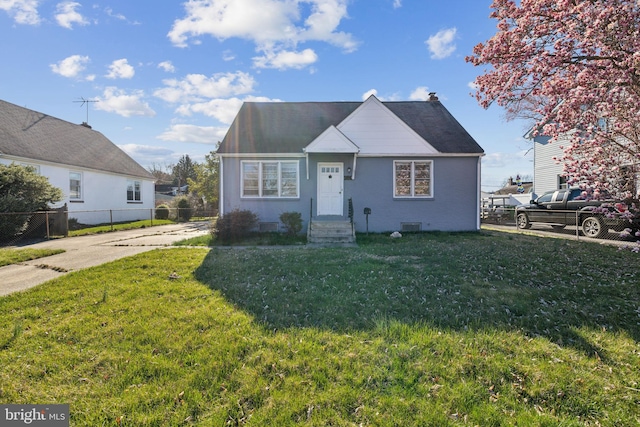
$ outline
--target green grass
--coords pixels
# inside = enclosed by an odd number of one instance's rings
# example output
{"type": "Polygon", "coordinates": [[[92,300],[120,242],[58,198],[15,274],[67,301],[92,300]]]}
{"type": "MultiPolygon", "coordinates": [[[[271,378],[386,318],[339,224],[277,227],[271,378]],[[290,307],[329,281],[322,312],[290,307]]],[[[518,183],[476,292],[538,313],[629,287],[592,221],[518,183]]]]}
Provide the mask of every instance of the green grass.
{"type": "Polygon", "coordinates": [[[64,250],[58,249],[16,249],[2,248],[0,251],[0,267],[12,264],[15,264],[27,261],[49,256],[64,252],[64,250]]]}
{"type": "Polygon", "coordinates": [[[210,234],[195,237],[176,242],[174,246],[203,246],[207,247],[226,246],[278,246],[301,245],[306,244],[306,235],[295,235],[293,236],[278,232],[271,232],[269,233],[253,233],[249,236],[239,241],[228,242],[219,240],[214,236],[210,234]]]}
{"type": "Polygon", "coordinates": [[[174,224],[176,221],[154,219],[153,221],[149,220],[144,220],[129,222],[109,224],[103,224],[69,231],[69,236],[78,236],[92,234],[96,234],[117,231],[136,229],[169,224],[174,224]]]}
{"type": "Polygon", "coordinates": [[[481,233],[408,235],[395,241],[385,236],[360,236],[358,249],[260,248],[237,250],[223,248],[158,250],[68,275],[28,291],[0,298],[0,403],[70,403],[73,426],[117,425],[122,426],[238,425],[261,426],[627,426],[640,424],[640,297],[638,255],[592,243],[503,234],[487,231],[481,233]]]}

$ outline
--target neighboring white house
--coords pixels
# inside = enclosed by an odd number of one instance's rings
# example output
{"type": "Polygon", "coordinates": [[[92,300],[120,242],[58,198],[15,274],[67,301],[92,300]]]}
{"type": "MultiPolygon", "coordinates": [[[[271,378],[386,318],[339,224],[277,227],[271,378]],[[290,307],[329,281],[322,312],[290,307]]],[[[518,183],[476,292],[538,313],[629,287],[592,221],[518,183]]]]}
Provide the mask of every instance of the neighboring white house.
{"type": "Polygon", "coordinates": [[[563,174],[563,164],[553,158],[561,159],[564,153],[563,147],[569,142],[561,140],[550,142],[550,137],[546,136],[539,136],[533,137],[529,134],[526,136],[533,140],[534,154],[534,170],[533,193],[537,196],[549,191],[566,188],[566,180],[563,174]]]}
{"type": "Polygon", "coordinates": [[[80,223],[93,224],[114,221],[125,221],[150,218],[155,201],[154,177],[147,171],[102,134],[92,129],[86,124],[78,125],[0,100],[0,165],[13,163],[32,166],[42,175],[47,177],[52,185],[61,189],[65,197],[56,207],[67,205],[70,218],[76,218],[80,223]]]}
{"type": "MultiPolygon", "coordinates": [[[[562,162],[553,159],[562,159],[565,147],[572,143],[566,138],[560,137],[557,141],[550,142],[550,137],[541,135],[533,137],[531,131],[524,136],[533,141],[534,155],[534,182],[533,191],[534,195],[538,196],[546,192],[567,188],[567,181],[564,175],[564,167],[562,162]]],[[[637,198],[640,194],[640,166],[636,164],[634,165],[621,165],[622,169],[626,169],[628,174],[625,178],[630,189],[637,198]]]]}

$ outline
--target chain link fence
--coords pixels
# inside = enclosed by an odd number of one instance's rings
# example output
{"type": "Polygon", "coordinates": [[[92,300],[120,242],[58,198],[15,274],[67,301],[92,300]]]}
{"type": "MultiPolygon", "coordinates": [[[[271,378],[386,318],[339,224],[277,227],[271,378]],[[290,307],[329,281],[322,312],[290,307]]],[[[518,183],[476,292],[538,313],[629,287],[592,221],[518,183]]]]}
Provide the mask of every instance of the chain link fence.
{"type": "Polygon", "coordinates": [[[528,230],[544,233],[548,233],[578,240],[609,242],[614,243],[621,248],[629,249],[635,252],[640,252],[640,217],[636,216],[615,214],[599,209],[590,212],[577,210],[555,210],[549,209],[518,212],[515,206],[489,204],[483,203],[481,211],[481,223],[487,225],[496,225],[510,227],[523,231],[528,230]]]}
{"type": "Polygon", "coordinates": [[[163,219],[177,222],[200,221],[214,219],[218,214],[217,209],[179,208],[129,209],[69,211],[64,207],[59,209],[49,211],[0,213],[0,246],[13,246],[39,240],[64,237],[75,234],[74,232],[88,228],[99,227],[106,227],[114,231],[117,225],[140,221],[149,221],[151,226],[163,219]]]}

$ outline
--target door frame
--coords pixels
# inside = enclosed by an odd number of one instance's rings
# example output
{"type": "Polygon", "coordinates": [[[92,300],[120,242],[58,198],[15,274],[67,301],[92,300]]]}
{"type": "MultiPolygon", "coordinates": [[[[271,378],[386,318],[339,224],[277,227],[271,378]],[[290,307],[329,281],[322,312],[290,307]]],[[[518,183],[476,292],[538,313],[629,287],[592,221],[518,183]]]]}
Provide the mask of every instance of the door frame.
{"type": "MultiPolygon", "coordinates": [[[[317,199],[316,216],[344,216],[344,162],[318,162],[317,167],[317,172],[316,195],[317,199]],[[339,196],[340,200],[339,207],[339,212],[333,213],[320,213],[321,211],[320,183],[324,176],[322,170],[323,167],[338,167],[340,171],[335,173],[339,180],[339,196]]],[[[325,208],[324,204],[321,208],[325,208]]]]}

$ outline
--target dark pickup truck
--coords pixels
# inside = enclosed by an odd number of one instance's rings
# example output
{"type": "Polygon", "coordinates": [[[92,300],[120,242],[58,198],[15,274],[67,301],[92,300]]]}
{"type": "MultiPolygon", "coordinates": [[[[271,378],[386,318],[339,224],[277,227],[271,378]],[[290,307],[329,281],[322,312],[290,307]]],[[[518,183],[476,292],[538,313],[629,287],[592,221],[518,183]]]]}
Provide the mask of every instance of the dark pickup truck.
{"type": "Polygon", "coordinates": [[[564,189],[545,193],[528,204],[516,206],[516,219],[517,227],[523,229],[530,228],[532,223],[546,223],[555,228],[561,229],[568,225],[580,226],[585,236],[593,238],[603,237],[611,229],[619,232],[629,228],[636,231],[640,228],[640,216],[632,217],[620,209],[623,205],[610,201],[586,200],[581,189],[564,189]]]}

